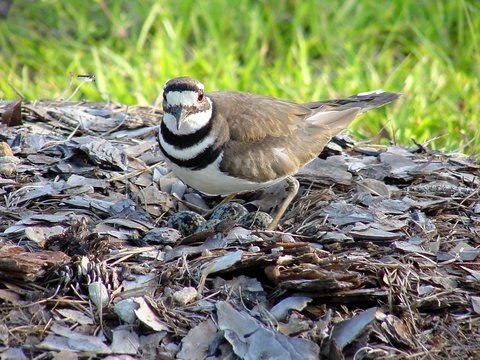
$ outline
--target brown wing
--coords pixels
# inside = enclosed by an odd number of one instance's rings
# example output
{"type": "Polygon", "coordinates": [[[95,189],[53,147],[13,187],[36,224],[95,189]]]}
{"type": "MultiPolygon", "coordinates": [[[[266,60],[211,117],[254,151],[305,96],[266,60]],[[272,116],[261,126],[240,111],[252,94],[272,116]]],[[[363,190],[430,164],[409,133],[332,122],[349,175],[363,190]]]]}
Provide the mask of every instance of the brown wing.
{"type": "Polygon", "coordinates": [[[230,131],[230,139],[241,141],[252,141],[259,140],[269,137],[285,136],[289,134],[293,134],[298,128],[302,126],[303,119],[312,113],[312,109],[310,109],[306,106],[283,100],[248,93],[231,91],[220,91],[206,94],[214,101],[214,107],[215,115],[221,114],[228,123],[230,131]]]}
{"type": "Polygon", "coordinates": [[[214,103],[214,116],[223,118],[229,125],[229,141],[224,147],[224,156],[220,166],[221,170],[227,173],[253,181],[264,182],[273,180],[293,174],[302,166],[316,157],[331,138],[348,125],[358,112],[360,108],[354,108],[338,111],[327,111],[330,109],[316,108],[311,109],[307,106],[269,97],[237,92],[217,92],[208,94],[214,103]]]}

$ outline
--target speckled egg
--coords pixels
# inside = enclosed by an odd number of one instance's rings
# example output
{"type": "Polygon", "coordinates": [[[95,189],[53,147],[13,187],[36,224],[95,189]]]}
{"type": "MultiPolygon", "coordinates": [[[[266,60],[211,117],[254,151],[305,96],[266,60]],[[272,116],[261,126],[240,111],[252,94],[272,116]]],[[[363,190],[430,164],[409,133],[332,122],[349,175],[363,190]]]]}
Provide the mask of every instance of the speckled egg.
{"type": "Polygon", "coordinates": [[[192,234],[196,231],[199,226],[207,221],[200,215],[192,211],[180,211],[171,216],[168,222],[167,226],[179,230],[183,236],[188,236],[192,234]]]}
{"type": "Polygon", "coordinates": [[[223,221],[225,220],[232,221],[237,221],[242,217],[248,214],[247,209],[242,205],[238,203],[234,202],[229,202],[224,204],[223,204],[216,208],[213,212],[210,217],[211,220],[216,219],[223,221]]]}
{"type": "Polygon", "coordinates": [[[272,221],[274,219],[267,213],[263,212],[259,211],[260,212],[252,212],[247,214],[243,216],[238,220],[238,224],[245,227],[252,229],[261,230],[266,229],[272,221]]]}
{"type": "Polygon", "coordinates": [[[210,219],[200,225],[197,229],[196,232],[200,232],[208,230],[213,230],[217,224],[218,224],[223,221],[219,219],[210,219]]]}

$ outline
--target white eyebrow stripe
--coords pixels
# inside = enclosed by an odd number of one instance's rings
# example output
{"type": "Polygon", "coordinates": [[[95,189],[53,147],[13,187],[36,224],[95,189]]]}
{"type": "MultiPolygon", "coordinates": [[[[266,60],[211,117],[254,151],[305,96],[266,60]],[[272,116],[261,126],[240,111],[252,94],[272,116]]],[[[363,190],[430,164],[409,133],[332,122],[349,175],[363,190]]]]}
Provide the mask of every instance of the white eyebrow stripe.
{"type": "Polygon", "coordinates": [[[167,99],[167,103],[170,105],[177,105],[192,106],[194,105],[198,102],[197,97],[198,99],[198,94],[197,92],[188,90],[189,91],[175,91],[167,92],[166,95],[167,99]]]}

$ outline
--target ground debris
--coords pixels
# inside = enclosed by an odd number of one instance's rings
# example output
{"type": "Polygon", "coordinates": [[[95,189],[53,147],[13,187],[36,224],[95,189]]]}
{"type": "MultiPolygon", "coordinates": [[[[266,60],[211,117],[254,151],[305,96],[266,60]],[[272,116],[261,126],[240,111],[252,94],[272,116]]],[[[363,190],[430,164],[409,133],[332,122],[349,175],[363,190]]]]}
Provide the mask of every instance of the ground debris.
{"type": "Polygon", "coordinates": [[[0,250],[0,279],[9,280],[15,279],[25,281],[34,281],[37,279],[42,277],[49,268],[65,262],[69,260],[69,256],[62,252],[58,251],[52,251],[30,252],[22,247],[11,245],[5,245],[0,250]]]}
{"type": "Polygon", "coordinates": [[[446,154],[417,145],[411,147],[367,145],[358,146],[347,136],[329,146],[321,156],[299,172],[300,190],[277,232],[248,227],[241,219],[271,212],[285,194],[285,184],[258,193],[240,195],[236,203],[217,208],[209,220],[208,213],[221,199],[200,195],[170,173],[155,142],[161,113],[145,107],[129,107],[113,104],[16,101],[0,102],[2,162],[7,164],[0,180],[0,354],[0,358],[26,358],[48,353],[48,358],[139,358],[146,359],[169,358],[191,359],[256,358],[326,359],[475,358],[480,351],[480,265],[480,221],[479,162],[460,154],[446,154]],[[196,221],[184,222],[185,213],[196,221]]]}
{"type": "Polygon", "coordinates": [[[224,332],[224,337],[231,345],[235,354],[243,359],[273,358],[302,359],[318,359],[319,351],[318,345],[309,340],[293,337],[289,337],[268,328],[257,320],[244,311],[239,311],[235,309],[226,301],[216,303],[219,330],[224,332]]]}

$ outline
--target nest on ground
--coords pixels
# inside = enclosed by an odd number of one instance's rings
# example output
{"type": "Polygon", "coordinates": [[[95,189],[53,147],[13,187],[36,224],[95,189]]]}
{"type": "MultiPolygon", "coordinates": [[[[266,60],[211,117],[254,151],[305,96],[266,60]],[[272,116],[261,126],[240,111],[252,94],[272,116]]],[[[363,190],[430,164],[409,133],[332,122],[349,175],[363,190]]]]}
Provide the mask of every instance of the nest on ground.
{"type": "Polygon", "coordinates": [[[333,358],[337,359],[468,358],[480,353],[480,270],[479,261],[480,223],[479,162],[464,155],[438,152],[416,143],[411,147],[360,144],[345,135],[334,139],[320,156],[296,174],[302,188],[277,231],[265,231],[261,214],[274,211],[285,194],[284,184],[240,197],[232,208],[222,209],[230,215],[206,221],[201,215],[220,202],[220,198],[205,198],[168,172],[155,141],[161,114],[150,108],[91,103],[39,102],[24,104],[20,101],[0,103],[2,130],[0,152],[0,232],[0,353],[19,359],[47,353],[51,356],[89,357],[160,358],[203,359],[277,357],[297,359],[333,358]]]}

